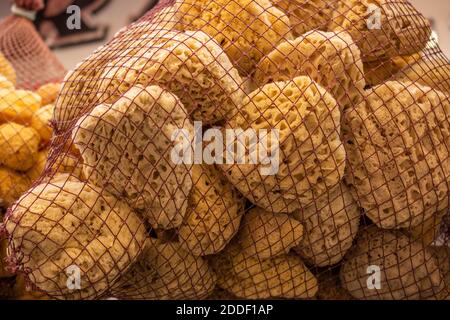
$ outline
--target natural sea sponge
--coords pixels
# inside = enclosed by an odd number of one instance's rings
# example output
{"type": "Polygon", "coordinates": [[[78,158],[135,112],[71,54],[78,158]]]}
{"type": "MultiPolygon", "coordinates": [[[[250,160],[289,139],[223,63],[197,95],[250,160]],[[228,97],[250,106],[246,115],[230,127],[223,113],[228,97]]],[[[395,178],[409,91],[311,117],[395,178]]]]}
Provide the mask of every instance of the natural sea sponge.
{"type": "Polygon", "coordinates": [[[4,167],[0,167],[0,203],[2,207],[6,208],[10,206],[14,202],[30,187],[31,183],[30,179],[25,175],[4,167]]]}
{"type": "Polygon", "coordinates": [[[44,150],[39,151],[36,157],[36,161],[34,165],[26,172],[27,177],[32,181],[34,181],[38,179],[42,174],[44,172],[47,161],[48,153],[49,151],[46,149],[42,149],[44,150]]]}
{"type": "Polygon", "coordinates": [[[289,18],[280,10],[273,6],[271,2],[266,0],[179,0],[178,16],[180,20],[178,28],[182,30],[200,30],[211,36],[224,48],[225,52],[243,76],[253,73],[256,65],[263,55],[271,51],[275,45],[284,39],[291,39],[289,18]]]}
{"type": "Polygon", "coordinates": [[[120,298],[129,299],[156,299],[160,300],[191,299],[201,299],[207,297],[214,289],[216,281],[216,276],[208,264],[203,258],[194,256],[188,251],[184,249],[177,243],[172,242],[164,243],[155,239],[150,239],[149,244],[144,250],[138,261],[119,281],[112,291],[112,293],[120,298]]]}
{"type": "Polygon", "coordinates": [[[33,92],[24,90],[10,90],[4,89],[0,91],[0,123],[9,122],[13,122],[21,124],[28,125],[29,124],[34,113],[38,110],[41,105],[41,100],[40,96],[33,92]]]}
{"type": "Polygon", "coordinates": [[[14,123],[7,123],[0,126],[0,151],[0,163],[9,168],[20,171],[26,171],[32,167],[36,161],[40,139],[39,134],[33,128],[27,127],[14,123]]]}
{"type": "Polygon", "coordinates": [[[17,79],[16,73],[12,65],[11,64],[1,52],[0,53],[0,74],[10,81],[15,87],[17,79]]]}
{"type": "Polygon", "coordinates": [[[347,254],[340,270],[341,283],[349,292],[352,296],[358,299],[381,300],[394,300],[409,299],[414,300],[431,298],[438,295],[444,288],[443,278],[438,266],[438,262],[430,250],[420,243],[409,238],[399,231],[393,231],[381,230],[373,226],[361,233],[355,245],[347,254]],[[380,269],[380,289],[370,289],[368,285],[370,275],[368,268],[377,265],[380,269]]]}
{"type": "MultiPolygon", "coordinates": [[[[256,164],[249,163],[243,164],[237,163],[220,165],[227,177],[240,192],[255,204],[270,212],[291,212],[308,205],[317,197],[339,183],[343,176],[346,157],[344,147],[340,139],[340,111],[334,98],[324,89],[308,77],[301,76],[289,81],[271,83],[253,92],[245,98],[239,112],[226,122],[225,129],[237,129],[259,133],[266,129],[268,139],[260,139],[259,144],[264,145],[263,140],[267,140],[268,151],[272,151],[272,165],[267,172],[262,172],[269,167],[264,162],[266,158],[259,159],[256,164]]],[[[247,158],[255,156],[256,148],[252,148],[251,144],[240,142],[246,136],[238,134],[236,141],[247,158]]],[[[236,160],[239,155],[239,151],[228,150],[236,160]]]]}
{"type": "Polygon", "coordinates": [[[102,295],[116,279],[128,269],[142,251],[146,241],[146,231],[144,225],[133,211],[126,204],[107,193],[91,185],[74,180],[63,180],[58,182],[36,185],[12,207],[10,216],[6,217],[5,224],[9,237],[10,252],[18,254],[20,266],[30,271],[29,277],[33,284],[55,298],[75,298],[79,299],[96,298],[102,295]],[[70,290],[67,285],[70,274],[66,272],[71,265],[79,268],[81,278],[79,290],[70,290]]]}
{"type": "Polygon", "coordinates": [[[257,66],[254,79],[258,87],[273,81],[285,81],[301,75],[308,76],[328,91],[336,100],[342,111],[360,104],[364,99],[363,91],[365,86],[362,62],[360,56],[360,51],[348,33],[344,32],[337,33],[314,30],[303,35],[293,40],[283,42],[261,60],[257,66]]]}
{"type": "Polygon", "coordinates": [[[405,230],[406,233],[410,235],[413,239],[423,243],[423,244],[428,246],[433,244],[438,237],[442,235],[443,229],[445,226],[445,216],[448,215],[448,210],[446,209],[438,212],[431,216],[422,223],[410,229],[405,230]]]}
{"type": "Polygon", "coordinates": [[[447,246],[430,246],[429,248],[436,258],[438,259],[439,269],[443,278],[445,286],[445,289],[441,291],[436,300],[450,300],[450,248],[447,246]]]}
{"type": "Polygon", "coordinates": [[[10,90],[14,90],[14,86],[7,78],[0,74],[0,90],[5,90],[3,89],[10,90]]]}
{"type": "Polygon", "coordinates": [[[387,59],[388,60],[376,60],[372,61],[364,62],[364,76],[366,80],[366,84],[370,86],[374,86],[382,83],[394,76],[402,74],[403,73],[398,73],[403,69],[408,67],[421,59],[421,54],[416,54],[408,56],[399,56],[387,59]]]}
{"type": "Polygon", "coordinates": [[[54,110],[54,105],[50,104],[45,106],[38,109],[33,115],[31,119],[30,126],[34,128],[39,134],[41,138],[41,141],[45,144],[50,142],[53,132],[53,130],[50,123],[52,119],[54,110]]]}
{"type": "Polygon", "coordinates": [[[206,165],[194,165],[192,169],[192,177],[193,187],[189,197],[187,210],[185,220],[178,230],[178,238],[183,247],[196,256],[202,256],[216,253],[222,250],[235,234],[238,231],[243,213],[243,201],[238,193],[227,180],[215,167],[206,165]]]}
{"type": "Polygon", "coordinates": [[[361,51],[363,61],[383,60],[400,55],[410,55],[421,51],[427,43],[431,34],[430,23],[405,0],[340,0],[334,11],[332,20],[328,29],[338,32],[342,30],[348,31],[355,42],[356,42],[361,51]]]}
{"type": "Polygon", "coordinates": [[[302,242],[293,249],[303,258],[318,267],[323,267],[336,264],[341,261],[347,251],[349,250],[358,231],[360,216],[360,212],[348,189],[344,184],[340,184],[316,200],[315,203],[303,210],[300,210],[294,213],[294,217],[300,221],[304,226],[304,237],[302,242]]]}
{"type": "Polygon", "coordinates": [[[61,88],[61,83],[57,82],[53,82],[55,83],[50,83],[40,86],[36,92],[41,98],[42,100],[42,106],[46,106],[50,104],[54,104],[57,98],[57,96],[61,88]]]}
{"type": "Polygon", "coordinates": [[[335,6],[338,1],[322,0],[272,0],[275,6],[277,7],[287,14],[289,18],[290,24],[293,30],[294,36],[299,36],[311,30],[315,30],[327,31],[329,23],[332,17],[333,11],[335,6]]]}
{"type": "Polygon", "coordinates": [[[145,86],[152,84],[159,84],[178,96],[192,119],[201,121],[205,124],[217,122],[237,108],[242,99],[244,94],[241,88],[242,80],[226,55],[218,43],[205,33],[199,31],[195,32],[188,31],[183,33],[163,30],[146,35],[152,40],[147,47],[141,49],[141,53],[120,58],[108,64],[102,78],[99,95],[108,97],[106,102],[114,102],[132,86],[139,84],[145,86]]]}
{"type": "Polygon", "coordinates": [[[53,159],[51,167],[52,167],[52,172],[56,174],[66,174],[77,179],[81,181],[87,181],[86,177],[83,171],[83,162],[82,158],[72,154],[68,153],[63,153],[58,155],[57,159],[53,159]]]}
{"type": "Polygon", "coordinates": [[[317,276],[318,282],[318,286],[319,288],[316,297],[317,300],[355,300],[348,292],[348,291],[343,288],[339,278],[339,270],[332,269],[330,270],[321,271],[317,276]]]}
{"type": "Polygon", "coordinates": [[[389,81],[368,91],[366,107],[352,109],[346,114],[344,135],[348,162],[346,180],[351,187],[352,194],[369,218],[381,228],[410,228],[420,225],[441,210],[447,209],[449,204],[448,193],[448,180],[450,176],[450,117],[448,111],[450,107],[449,96],[425,86],[408,82],[389,81]]]}
{"type": "Polygon", "coordinates": [[[73,125],[74,120],[76,120],[83,114],[89,111],[96,105],[103,103],[108,98],[99,93],[100,84],[102,80],[101,76],[105,69],[106,64],[115,59],[125,50],[123,47],[128,45],[114,40],[107,46],[103,46],[96,50],[88,57],[83,61],[77,64],[75,68],[67,73],[65,77],[55,104],[54,116],[57,129],[62,130],[70,129],[73,125]]]}
{"type": "Polygon", "coordinates": [[[430,56],[423,57],[415,63],[411,65],[398,74],[396,79],[400,80],[416,82],[429,87],[439,90],[448,95],[450,95],[450,80],[449,76],[450,72],[450,64],[448,60],[442,56],[430,56]]]}
{"type": "Polygon", "coordinates": [[[180,225],[186,212],[187,198],[192,187],[191,164],[177,164],[173,162],[172,151],[177,140],[172,142],[172,137],[179,130],[186,130],[190,137],[194,136],[192,123],[188,119],[183,105],[175,95],[157,86],[134,86],[112,105],[100,104],[89,113],[78,120],[72,134],[74,143],[80,151],[83,159],[83,169],[85,177],[94,184],[102,187],[119,197],[124,197],[132,207],[143,211],[144,216],[154,228],[171,229],[180,225]]]}
{"type": "Polygon", "coordinates": [[[247,299],[290,298],[311,298],[318,292],[317,280],[314,276],[297,256],[293,254],[287,254],[261,260],[253,256],[247,256],[240,252],[240,248],[237,244],[228,245],[225,250],[218,255],[212,256],[209,260],[217,275],[217,285],[240,298],[247,299]]]}
{"type": "Polygon", "coordinates": [[[304,228],[301,223],[286,214],[267,212],[260,208],[256,207],[245,214],[239,232],[236,237],[236,241],[238,241],[241,246],[243,254],[261,260],[289,253],[290,249],[296,246],[302,241],[304,228]]]}

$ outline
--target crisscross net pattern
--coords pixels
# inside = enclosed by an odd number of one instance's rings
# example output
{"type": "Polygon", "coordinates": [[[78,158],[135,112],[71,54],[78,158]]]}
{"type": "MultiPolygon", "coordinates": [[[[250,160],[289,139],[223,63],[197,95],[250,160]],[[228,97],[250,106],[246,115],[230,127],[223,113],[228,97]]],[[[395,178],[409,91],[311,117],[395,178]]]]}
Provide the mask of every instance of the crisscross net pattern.
{"type": "MultiPolygon", "coordinates": [[[[60,83],[49,83],[40,87],[35,91],[26,90],[17,88],[17,77],[14,66],[0,53],[0,147],[2,151],[0,157],[0,214],[3,218],[6,208],[15,202],[25,192],[32,186],[32,182],[40,177],[43,172],[47,158],[52,133],[51,122],[55,100],[60,87],[60,83]]],[[[0,239],[0,288],[0,297],[13,297],[21,294],[23,281],[13,281],[17,277],[6,269],[4,259],[7,255],[7,245],[2,235],[0,239]]]]}
{"type": "MultiPolygon", "coordinates": [[[[44,42],[35,27],[33,21],[21,16],[13,14],[0,21],[0,51],[12,65],[16,72],[16,84],[18,88],[29,90],[36,90],[41,86],[50,83],[62,81],[66,72],[65,68],[44,42]]],[[[39,0],[16,0],[11,2],[23,9],[36,11],[42,9],[43,5],[43,1],[39,0]]]]}
{"type": "Polygon", "coordinates": [[[46,166],[37,181],[9,209],[3,224],[8,238],[8,262],[11,268],[25,276],[34,288],[56,299],[97,299],[111,296],[132,299],[449,299],[449,243],[448,239],[450,160],[450,64],[431,37],[429,22],[406,1],[398,0],[272,0],[181,0],[161,2],[140,20],[119,32],[109,43],[97,49],[66,76],[56,102],[52,123],[53,137],[46,166]]]}

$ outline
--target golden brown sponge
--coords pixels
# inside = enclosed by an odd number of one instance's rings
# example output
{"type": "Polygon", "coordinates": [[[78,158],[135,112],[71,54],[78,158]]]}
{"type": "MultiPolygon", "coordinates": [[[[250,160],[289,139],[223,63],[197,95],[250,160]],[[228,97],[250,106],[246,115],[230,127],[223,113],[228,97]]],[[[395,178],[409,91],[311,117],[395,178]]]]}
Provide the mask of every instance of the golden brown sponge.
{"type": "Polygon", "coordinates": [[[21,171],[26,171],[34,165],[36,161],[40,139],[40,137],[36,130],[30,127],[26,127],[15,123],[7,123],[0,126],[0,151],[0,163],[11,169],[21,171]]]}
{"type": "Polygon", "coordinates": [[[57,98],[59,92],[61,88],[61,83],[57,82],[52,82],[54,83],[50,83],[40,86],[36,92],[41,98],[42,100],[42,106],[45,106],[50,104],[54,104],[57,98]]]}
{"type": "Polygon", "coordinates": [[[17,78],[16,73],[12,65],[11,64],[1,52],[0,53],[0,75],[4,76],[7,80],[11,82],[13,86],[15,86],[17,81],[17,78]]]}
{"type": "Polygon", "coordinates": [[[280,10],[273,6],[270,0],[178,0],[179,30],[200,30],[211,36],[222,46],[234,65],[243,76],[253,73],[256,65],[263,55],[271,51],[276,44],[285,39],[291,39],[289,18],[280,10]]]}
{"type": "MultiPolygon", "coordinates": [[[[237,114],[227,121],[224,129],[241,129],[244,133],[249,129],[257,133],[265,129],[270,137],[270,130],[278,130],[279,138],[267,138],[269,142],[274,139],[271,149],[280,152],[272,158],[280,163],[277,169],[272,166],[274,173],[266,176],[263,169],[268,167],[260,161],[255,164],[250,163],[242,164],[237,163],[220,165],[229,180],[242,194],[255,204],[270,212],[291,212],[308,205],[318,196],[339,183],[343,176],[345,164],[345,150],[340,138],[340,112],[335,99],[323,88],[309,77],[301,76],[292,80],[272,83],[252,92],[244,101],[237,114]],[[279,148],[275,147],[278,139],[279,148]]],[[[255,152],[249,143],[238,142],[245,136],[238,134],[236,141],[244,150],[246,157],[255,152]]],[[[233,157],[238,159],[239,153],[233,157]]],[[[264,144],[262,139],[259,144],[264,144]]]]}
{"type": "Polygon", "coordinates": [[[29,124],[34,113],[40,108],[41,104],[41,97],[37,94],[33,92],[25,90],[14,90],[2,89],[0,92],[0,123],[10,122],[14,122],[19,124],[28,125],[29,124]]]}
{"type": "Polygon", "coordinates": [[[411,64],[420,59],[420,54],[415,54],[410,56],[401,56],[390,58],[386,60],[377,60],[364,62],[364,77],[368,86],[375,86],[384,82],[395,75],[401,70],[411,64]]]}
{"type": "Polygon", "coordinates": [[[368,217],[381,228],[410,228],[421,224],[440,211],[448,208],[448,181],[450,174],[449,140],[450,134],[449,110],[450,104],[448,96],[431,88],[408,82],[389,81],[368,91],[366,107],[352,109],[346,114],[344,135],[348,162],[346,180],[349,184],[353,195],[368,217]]]}
{"type": "Polygon", "coordinates": [[[315,30],[328,31],[328,25],[332,17],[333,11],[335,6],[338,1],[328,0],[272,0],[275,6],[280,9],[288,15],[294,36],[299,36],[311,30],[315,30]]]}
{"type": "Polygon", "coordinates": [[[53,115],[54,109],[54,105],[50,104],[38,109],[33,115],[30,122],[30,126],[34,128],[39,134],[41,138],[41,142],[45,144],[49,143],[52,137],[53,131],[51,126],[51,122],[53,115]]]}
{"type": "Polygon", "coordinates": [[[57,182],[35,186],[12,207],[11,214],[5,222],[10,241],[10,253],[17,253],[23,268],[31,271],[29,277],[33,284],[53,297],[58,298],[82,299],[98,297],[108,289],[112,282],[129,268],[141,252],[146,240],[146,231],[144,225],[136,214],[123,202],[94,186],[74,180],[62,180],[57,182]],[[81,278],[79,290],[70,290],[67,285],[70,275],[66,269],[72,266],[79,268],[81,278]]]}
{"type": "Polygon", "coordinates": [[[73,131],[73,139],[83,158],[83,169],[85,177],[94,184],[104,188],[119,197],[124,197],[132,207],[143,211],[145,218],[155,228],[171,229],[181,224],[186,211],[188,195],[192,187],[192,164],[177,164],[173,162],[172,151],[178,140],[171,141],[177,130],[186,130],[190,140],[194,136],[192,123],[188,120],[185,108],[176,96],[159,86],[135,86],[126,92],[123,97],[112,105],[100,104],[89,113],[79,119],[73,131]]]}
{"type": "Polygon", "coordinates": [[[325,32],[316,30],[307,33],[293,40],[280,43],[276,48],[262,59],[257,66],[254,78],[256,84],[260,86],[275,81],[285,81],[301,75],[308,76],[328,91],[336,100],[342,111],[355,106],[363,101],[364,97],[363,92],[365,85],[362,62],[360,56],[360,51],[348,33],[344,32],[337,33],[333,32],[325,32]]]}
{"type": "Polygon", "coordinates": [[[410,55],[421,51],[425,46],[430,38],[431,32],[429,22],[405,0],[339,0],[328,29],[338,32],[342,30],[349,32],[351,36],[361,50],[363,61],[385,60],[391,57],[402,55],[410,55]]]}
{"type": "Polygon", "coordinates": [[[423,85],[439,90],[448,95],[450,95],[450,80],[449,76],[450,72],[450,62],[445,57],[441,56],[430,55],[430,56],[423,57],[403,70],[397,76],[397,80],[417,82],[423,85]]]}
{"type": "Polygon", "coordinates": [[[194,299],[201,299],[206,297],[211,294],[215,287],[216,281],[216,276],[207,262],[200,257],[196,257],[186,250],[181,247],[178,243],[172,242],[163,243],[159,240],[154,239],[150,239],[149,242],[139,260],[118,282],[114,287],[113,294],[125,299],[155,299],[159,300],[194,299]]]}
{"type": "Polygon", "coordinates": [[[300,244],[294,248],[295,252],[299,254],[302,258],[316,266],[323,267],[336,264],[341,261],[347,251],[349,250],[358,231],[360,216],[360,211],[349,190],[342,182],[341,184],[327,192],[316,200],[315,203],[305,209],[294,212],[294,217],[300,221],[304,226],[304,237],[300,244]]]}
{"type": "Polygon", "coordinates": [[[36,161],[34,165],[26,172],[26,176],[33,182],[39,178],[42,174],[44,172],[47,160],[48,154],[49,153],[48,149],[43,149],[38,152],[36,157],[36,161]]]}
{"type": "Polygon", "coordinates": [[[19,199],[20,196],[30,187],[31,183],[30,179],[25,175],[5,167],[0,167],[0,205],[5,208],[9,207],[12,203],[19,199]]]}
{"type": "Polygon", "coordinates": [[[364,75],[366,80],[366,84],[370,86],[374,86],[380,84],[384,82],[393,76],[402,74],[404,73],[399,73],[399,71],[413,64],[421,59],[421,54],[414,54],[407,56],[399,56],[387,59],[388,60],[376,60],[372,61],[364,62],[364,75]]]}
{"type": "Polygon", "coordinates": [[[0,90],[6,89],[9,90],[14,90],[14,84],[7,79],[7,78],[0,74],[0,90]]]}
{"type": "Polygon", "coordinates": [[[432,298],[438,295],[444,288],[444,283],[442,275],[438,267],[438,261],[430,250],[420,243],[409,238],[399,231],[393,231],[381,230],[373,226],[361,232],[355,245],[347,254],[340,270],[340,277],[342,285],[348,290],[351,295],[357,299],[380,300],[399,300],[408,299],[412,300],[432,298]],[[368,267],[379,266],[380,289],[370,289],[368,284],[370,275],[368,267]]]}
{"type": "Polygon", "coordinates": [[[178,229],[178,238],[183,247],[196,256],[202,256],[216,253],[222,250],[235,234],[238,231],[243,213],[243,199],[223,175],[213,165],[194,165],[192,169],[192,182],[193,186],[188,201],[188,206],[184,222],[178,229]]]}
{"type": "Polygon", "coordinates": [[[139,84],[145,86],[152,84],[158,84],[169,90],[180,98],[191,118],[201,121],[205,124],[217,122],[234,110],[241,101],[244,93],[241,88],[242,80],[226,55],[216,41],[206,34],[200,31],[195,32],[189,31],[184,32],[166,31],[162,30],[151,34],[152,40],[148,47],[141,48],[141,52],[132,56],[124,56],[109,63],[102,77],[99,95],[108,97],[106,102],[114,102],[132,86],[139,84]]]}

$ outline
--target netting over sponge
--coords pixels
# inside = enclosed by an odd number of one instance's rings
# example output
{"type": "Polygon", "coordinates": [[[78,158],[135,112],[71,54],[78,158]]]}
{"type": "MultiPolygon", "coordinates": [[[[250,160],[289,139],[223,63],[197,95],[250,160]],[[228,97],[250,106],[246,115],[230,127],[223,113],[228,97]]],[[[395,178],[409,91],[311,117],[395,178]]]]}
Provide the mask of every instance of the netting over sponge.
{"type": "Polygon", "coordinates": [[[46,45],[36,29],[32,21],[22,17],[11,15],[0,21],[0,52],[3,54],[0,57],[0,70],[5,66],[2,60],[3,56],[7,58],[15,70],[16,75],[10,79],[17,87],[30,90],[36,90],[41,86],[51,82],[61,81],[64,77],[66,70],[62,64],[46,45]]]}
{"type": "Polygon", "coordinates": [[[450,138],[449,97],[440,92],[421,85],[408,82],[388,81],[383,84],[366,91],[367,99],[366,107],[358,107],[347,113],[347,122],[349,126],[346,141],[349,162],[347,179],[358,202],[365,209],[366,215],[382,228],[409,228],[422,223],[431,216],[444,209],[448,209],[448,186],[450,170],[449,146],[450,138]]]}
{"type": "Polygon", "coordinates": [[[21,96],[28,104],[12,103],[0,109],[6,120],[0,126],[26,133],[33,143],[13,142],[9,157],[1,158],[0,191],[10,206],[4,221],[10,269],[22,273],[36,289],[58,299],[117,297],[127,299],[275,299],[446,299],[449,291],[449,206],[450,62],[430,40],[429,22],[406,1],[221,0],[207,1],[178,0],[162,2],[137,22],[125,28],[68,74],[61,88],[51,84],[34,94],[22,91],[11,94],[13,77],[0,78],[0,96],[9,101],[21,96]],[[55,105],[45,103],[59,90],[55,105]],[[8,192],[10,184],[20,186],[18,193],[8,192]],[[82,284],[75,288],[77,273],[82,284]],[[36,164],[28,169],[30,159],[36,164]]]}
{"type": "MultiPolygon", "coordinates": [[[[227,177],[236,187],[245,196],[255,204],[273,212],[291,212],[310,203],[314,197],[320,194],[325,190],[334,186],[342,179],[345,165],[345,152],[339,136],[340,130],[340,113],[335,99],[324,89],[308,77],[300,76],[288,81],[282,81],[268,84],[256,90],[243,100],[242,104],[236,115],[227,121],[225,128],[235,129],[270,130],[275,129],[279,131],[279,167],[275,175],[265,175],[261,170],[262,164],[224,164],[220,166],[226,173],[227,177]]],[[[254,151],[247,143],[245,153],[250,156],[254,151]]],[[[242,143],[238,140],[237,144],[242,143]]]]}

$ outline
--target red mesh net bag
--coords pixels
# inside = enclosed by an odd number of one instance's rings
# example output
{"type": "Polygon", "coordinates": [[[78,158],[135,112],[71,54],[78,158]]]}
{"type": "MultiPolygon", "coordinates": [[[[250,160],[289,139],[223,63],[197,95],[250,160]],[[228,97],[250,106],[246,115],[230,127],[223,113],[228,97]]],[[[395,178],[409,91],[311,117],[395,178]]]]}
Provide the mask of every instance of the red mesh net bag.
{"type": "Polygon", "coordinates": [[[52,126],[54,135],[45,169],[38,181],[9,208],[2,228],[8,237],[8,266],[27,277],[34,288],[56,299],[93,299],[111,296],[130,299],[447,299],[449,292],[449,256],[448,223],[449,217],[450,139],[449,62],[432,39],[428,21],[406,1],[322,0],[181,0],[163,1],[137,22],[120,31],[112,41],[96,50],[67,75],[56,102],[52,126]]]}
{"type": "MultiPolygon", "coordinates": [[[[42,1],[16,1],[13,11],[15,14],[0,22],[0,147],[2,151],[0,157],[0,217],[3,217],[7,207],[14,203],[26,191],[32,186],[32,182],[42,175],[47,158],[49,144],[52,134],[52,129],[50,123],[57,94],[65,72],[63,67],[42,41],[33,26],[32,18],[33,12],[41,9],[42,1]]],[[[0,242],[0,297],[13,297],[23,294],[23,280],[18,281],[17,277],[6,269],[4,259],[7,254],[7,242],[1,237],[0,242]]]]}
{"type": "Polygon", "coordinates": [[[61,81],[66,73],[65,69],[58,59],[45,44],[36,29],[33,23],[35,12],[43,8],[43,0],[15,0],[12,12],[14,13],[0,22],[0,51],[13,66],[17,75],[17,87],[22,89],[35,90],[48,83],[57,82],[61,81]]]}

